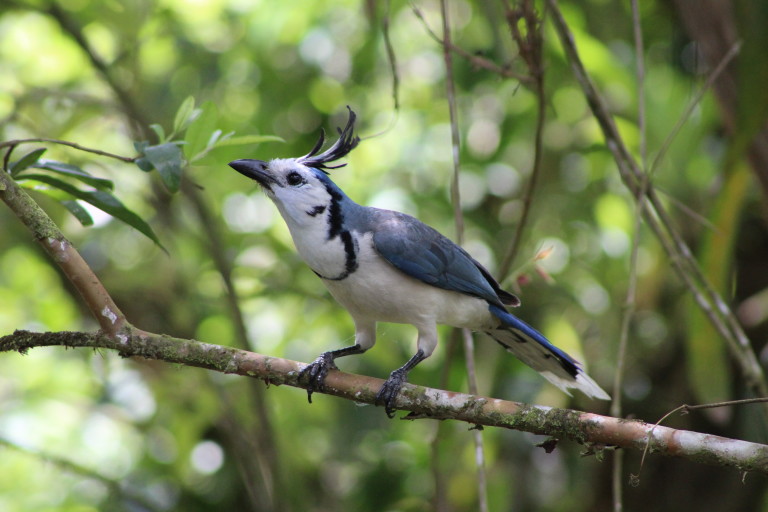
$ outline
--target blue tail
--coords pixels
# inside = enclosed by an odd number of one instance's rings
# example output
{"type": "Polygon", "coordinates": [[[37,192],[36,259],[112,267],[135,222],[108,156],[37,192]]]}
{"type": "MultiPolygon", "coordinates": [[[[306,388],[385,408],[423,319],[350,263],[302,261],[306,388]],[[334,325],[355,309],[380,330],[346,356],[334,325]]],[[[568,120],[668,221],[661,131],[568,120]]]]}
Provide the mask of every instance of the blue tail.
{"type": "Polygon", "coordinates": [[[489,311],[502,323],[499,327],[485,332],[526,364],[540,373],[548,380],[568,394],[570,388],[577,388],[589,396],[601,399],[610,399],[609,395],[585,373],[578,362],[548,341],[540,332],[497,305],[489,304],[489,311]]]}

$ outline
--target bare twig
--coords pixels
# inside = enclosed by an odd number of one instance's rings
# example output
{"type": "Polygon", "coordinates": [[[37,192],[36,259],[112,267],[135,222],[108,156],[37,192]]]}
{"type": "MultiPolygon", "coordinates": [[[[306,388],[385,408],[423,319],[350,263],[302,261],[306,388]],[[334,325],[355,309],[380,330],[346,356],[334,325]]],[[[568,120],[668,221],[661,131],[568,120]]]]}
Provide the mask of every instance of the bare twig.
{"type": "Polygon", "coordinates": [[[67,146],[78,150],[122,161],[128,163],[134,163],[138,157],[128,157],[107,152],[97,149],[82,146],[76,143],[62,140],[47,138],[26,138],[4,141],[0,142],[0,149],[8,147],[12,148],[21,144],[36,143],[48,143],[67,146]]]}
{"type": "Polygon", "coordinates": [[[441,38],[434,32],[426,21],[422,12],[414,3],[411,3],[411,9],[424,26],[427,32],[441,47],[445,48],[467,60],[473,67],[486,70],[499,75],[501,77],[514,79],[522,83],[527,84],[532,81],[532,77],[515,72],[509,66],[500,66],[494,62],[486,58],[476,54],[471,53],[456,45],[451,41],[446,41],[441,38]]]}
{"type": "Polygon", "coordinates": [[[768,402],[768,397],[755,398],[735,400],[711,403],[694,405],[683,404],[673,409],[662,416],[652,427],[648,434],[649,440],[648,444],[643,451],[639,467],[638,475],[633,475],[633,479],[639,478],[639,474],[644,465],[645,459],[649,451],[652,447],[651,438],[654,429],[675,413],[679,412],[683,414],[687,414],[695,410],[699,410],[715,408],[754,404],[759,403],[763,404],[768,402]]]}
{"type": "MultiPolygon", "coordinates": [[[[430,460],[435,488],[432,499],[433,507],[436,512],[450,512],[451,508],[449,504],[448,490],[449,472],[454,468],[450,465],[445,463],[445,469],[440,465],[441,454],[445,454],[442,443],[445,443],[452,432],[446,422],[434,422],[433,434],[430,444],[430,460]]],[[[443,367],[439,379],[439,388],[447,388],[452,367],[462,335],[461,329],[451,329],[448,341],[445,351],[443,367]]]]}
{"type": "Polygon", "coordinates": [[[758,395],[768,396],[768,386],[759,363],[749,341],[731,310],[703,274],[690,249],[675,228],[671,219],[654,188],[644,185],[644,174],[624,143],[602,97],[597,91],[587,73],[577,51],[573,36],[564,19],[555,0],[547,0],[555,27],[575,76],[604,135],[607,146],[613,155],[623,182],[635,197],[643,197],[642,208],[645,221],[669,256],[673,267],[686,285],[695,301],[727,344],[731,353],[738,363],[747,385],[758,395]]]}
{"type": "MultiPolygon", "coordinates": [[[[452,53],[450,49],[452,39],[451,35],[450,20],[447,0],[440,0],[443,34],[442,45],[446,74],[446,92],[450,115],[453,170],[453,178],[451,184],[451,198],[453,205],[457,243],[461,245],[464,237],[464,220],[461,206],[459,180],[460,176],[460,141],[453,69],[452,53]]],[[[475,460],[477,471],[478,505],[480,512],[488,512],[487,487],[487,481],[485,473],[485,463],[483,438],[481,431],[476,431],[473,437],[475,448],[475,460]]],[[[475,372],[474,355],[474,346],[472,334],[468,329],[462,329],[470,393],[477,394],[477,377],[475,372]]]]}
{"type": "Polygon", "coordinates": [[[453,206],[456,234],[456,240],[459,245],[463,244],[464,226],[464,221],[461,207],[459,183],[460,173],[460,139],[458,127],[458,117],[456,105],[456,97],[453,73],[452,55],[450,50],[451,38],[449,16],[445,0],[441,0],[441,11],[443,23],[443,53],[446,72],[445,82],[451,129],[451,141],[453,172],[450,192],[453,206]]]}
{"type": "Polygon", "coordinates": [[[704,83],[695,94],[669,134],[667,136],[653,160],[648,172],[652,175],[654,174],[672,143],[679,132],[688,120],[696,107],[701,101],[706,93],[732,60],[738,55],[742,45],[739,40],[730,48],[723,58],[709,75],[704,83]]]}
{"type": "Polygon", "coordinates": [[[684,404],[674,410],[673,412],[680,410],[686,413],[697,410],[744,405],[763,403],[768,402],[768,397],[762,397],[756,398],[725,401],[712,403],[693,405],[684,404]]]}
{"type": "Polygon", "coordinates": [[[540,23],[533,6],[531,0],[523,0],[518,9],[514,9],[505,1],[505,17],[512,36],[518,46],[520,54],[527,66],[532,79],[532,87],[537,100],[537,114],[534,138],[534,159],[532,167],[523,196],[523,204],[521,216],[516,226],[513,238],[499,266],[498,274],[501,279],[507,278],[522,241],[524,231],[527,226],[532,208],[533,198],[537,185],[540,172],[543,153],[543,134],[546,118],[546,99],[544,90],[543,41],[540,23]],[[526,33],[522,34],[518,26],[519,19],[525,20],[526,33]]]}
{"type": "MultiPolygon", "coordinates": [[[[642,206],[646,185],[639,188],[639,195],[635,198],[634,229],[629,265],[629,275],[621,326],[619,344],[617,353],[610,413],[615,417],[622,417],[622,392],[626,362],[626,355],[629,338],[629,331],[636,307],[637,269],[637,262],[640,243],[642,219],[642,206]]],[[[646,125],[645,121],[644,56],[642,30],[637,0],[631,0],[632,18],[634,30],[635,53],[636,59],[636,76],[638,84],[638,126],[640,133],[640,157],[644,171],[646,163],[646,125]]],[[[613,508],[614,512],[623,512],[624,452],[618,449],[613,456],[612,480],[613,508]]],[[[645,178],[644,185],[648,182],[647,173],[644,173],[645,178]]]]}
{"type": "Polygon", "coordinates": [[[109,66],[87,41],[80,26],[55,2],[50,2],[47,12],[61,27],[64,32],[70,35],[78,45],[85,53],[94,68],[98,71],[117,97],[119,102],[129,119],[136,121],[135,130],[139,136],[150,123],[125,86],[109,72],[109,66]]]}
{"type": "Polygon", "coordinates": [[[390,30],[389,32],[391,7],[390,0],[386,0],[386,12],[382,20],[382,34],[392,77],[392,94],[394,109],[398,113],[400,107],[399,98],[399,86],[400,82],[396,57],[390,36],[390,30]]]}
{"type": "Polygon", "coordinates": [[[392,79],[392,97],[394,114],[386,127],[372,134],[360,138],[363,140],[372,139],[383,135],[387,133],[396,126],[400,110],[400,100],[399,96],[400,84],[400,78],[398,70],[396,55],[390,34],[390,22],[391,4],[390,0],[386,0],[385,5],[385,13],[382,18],[381,24],[383,40],[392,79]]]}
{"type": "Polygon", "coordinates": [[[645,96],[645,90],[644,86],[645,80],[644,47],[638,0],[630,0],[631,5],[635,51],[636,75],[638,96],[638,129],[640,134],[639,149],[640,159],[643,169],[647,168],[646,160],[647,156],[647,140],[646,119],[645,96]]]}

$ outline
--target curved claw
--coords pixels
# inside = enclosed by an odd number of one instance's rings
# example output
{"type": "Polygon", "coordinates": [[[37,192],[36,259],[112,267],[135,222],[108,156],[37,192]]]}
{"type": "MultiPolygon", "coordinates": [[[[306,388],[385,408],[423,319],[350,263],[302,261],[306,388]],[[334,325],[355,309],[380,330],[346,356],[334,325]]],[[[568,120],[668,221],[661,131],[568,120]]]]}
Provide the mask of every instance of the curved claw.
{"type": "Polygon", "coordinates": [[[394,403],[403,385],[406,381],[406,372],[404,372],[399,369],[392,372],[389,377],[384,383],[378,393],[374,402],[375,405],[384,405],[385,412],[390,419],[394,418],[396,410],[394,403]]]}
{"type": "Polygon", "coordinates": [[[300,382],[307,375],[307,385],[306,389],[309,403],[313,403],[311,397],[313,392],[322,390],[324,386],[324,382],[330,369],[338,369],[334,362],[334,358],[332,352],[324,352],[314,361],[301,370],[298,377],[300,382]]]}

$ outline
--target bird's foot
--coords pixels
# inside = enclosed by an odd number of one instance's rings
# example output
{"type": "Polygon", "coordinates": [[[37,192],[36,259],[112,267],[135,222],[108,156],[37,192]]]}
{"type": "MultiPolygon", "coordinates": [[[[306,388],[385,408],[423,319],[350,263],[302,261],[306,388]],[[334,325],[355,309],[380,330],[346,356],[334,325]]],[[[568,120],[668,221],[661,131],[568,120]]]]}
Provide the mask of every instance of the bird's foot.
{"type": "Polygon", "coordinates": [[[306,389],[309,403],[313,403],[311,397],[313,392],[322,390],[324,386],[324,382],[330,369],[337,369],[334,360],[334,355],[330,352],[324,352],[311,363],[301,370],[298,377],[299,381],[303,380],[307,375],[307,385],[306,389]]]}
{"type": "Polygon", "coordinates": [[[406,381],[407,372],[401,368],[396,370],[391,373],[389,378],[385,381],[378,393],[374,402],[375,405],[384,405],[385,411],[389,418],[394,418],[396,410],[394,403],[403,385],[406,381]]]}

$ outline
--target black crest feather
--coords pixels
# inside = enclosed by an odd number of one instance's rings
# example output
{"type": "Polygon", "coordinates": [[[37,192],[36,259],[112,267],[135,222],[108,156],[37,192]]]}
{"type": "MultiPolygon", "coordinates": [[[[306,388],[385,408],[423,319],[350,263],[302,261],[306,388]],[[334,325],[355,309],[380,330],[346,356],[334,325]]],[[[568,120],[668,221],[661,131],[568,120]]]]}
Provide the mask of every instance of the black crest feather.
{"type": "Polygon", "coordinates": [[[316,154],[321,148],[325,140],[325,133],[323,129],[316,144],[308,154],[297,159],[298,162],[310,167],[316,168],[325,171],[325,169],[334,169],[342,167],[347,163],[330,166],[326,164],[337,160],[345,156],[359,144],[360,138],[354,135],[354,126],[356,119],[356,113],[347,105],[349,113],[348,121],[344,129],[338,128],[339,138],[332,146],[322,153],[316,154]]]}

